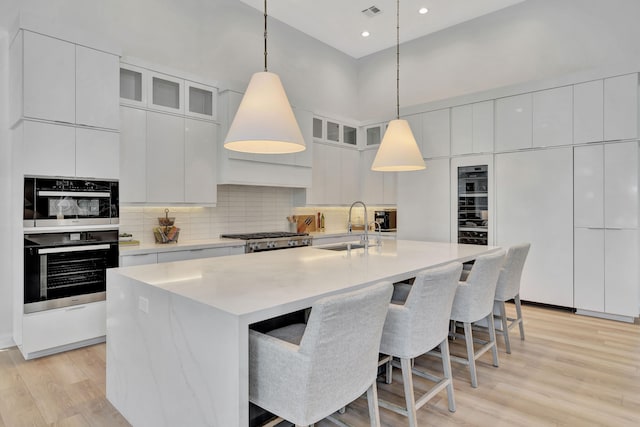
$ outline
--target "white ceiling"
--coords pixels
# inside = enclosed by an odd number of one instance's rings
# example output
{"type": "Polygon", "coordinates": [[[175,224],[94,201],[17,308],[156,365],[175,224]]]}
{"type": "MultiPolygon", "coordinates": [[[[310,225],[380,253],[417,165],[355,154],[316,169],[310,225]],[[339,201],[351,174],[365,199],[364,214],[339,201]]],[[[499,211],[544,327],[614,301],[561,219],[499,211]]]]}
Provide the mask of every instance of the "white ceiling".
{"type": "MultiPolygon", "coordinates": [[[[355,58],[359,58],[396,45],[396,0],[270,0],[267,5],[267,12],[269,16],[285,23],[355,58]],[[372,17],[367,17],[362,11],[374,5],[382,12],[372,17]],[[369,31],[371,35],[364,39],[360,33],[365,30],[369,31]]],[[[400,42],[406,42],[521,2],[525,0],[401,0],[400,5],[400,42]],[[427,7],[430,11],[423,16],[417,12],[420,7],[427,7]]],[[[239,0],[259,10],[264,12],[264,0],[239,0]]]]}

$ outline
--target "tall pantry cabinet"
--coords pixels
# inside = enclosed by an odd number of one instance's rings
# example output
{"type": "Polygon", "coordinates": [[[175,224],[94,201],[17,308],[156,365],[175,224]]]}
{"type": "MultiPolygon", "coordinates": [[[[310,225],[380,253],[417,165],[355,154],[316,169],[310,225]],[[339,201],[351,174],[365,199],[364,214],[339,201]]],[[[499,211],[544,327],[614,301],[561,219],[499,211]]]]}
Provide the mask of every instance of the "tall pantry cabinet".
{"type": "Polygon", "coordinates": [[[638,245],[638,174],[639,150],[637,141],[627,141],[574,147],[574,202],[575,306],[579,313],[601,315],[627,321],[638,315],[639,294],[638,273],[639,250],[638,245]]]}

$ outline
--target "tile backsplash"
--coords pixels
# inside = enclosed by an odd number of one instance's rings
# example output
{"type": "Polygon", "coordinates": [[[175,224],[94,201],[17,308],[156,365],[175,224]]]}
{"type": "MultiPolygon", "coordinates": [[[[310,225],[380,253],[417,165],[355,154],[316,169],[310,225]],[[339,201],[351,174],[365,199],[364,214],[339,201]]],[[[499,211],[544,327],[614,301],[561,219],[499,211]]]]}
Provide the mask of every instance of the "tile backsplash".
{"type": "MultiPolygon", "coordinates": [[[[293,215],[325,213],[325,232],[341,232],[346,231],[349,207],[293,207],[294,188],[233,185],[220,185],[218,188],[217,207],[166,207],[169,211],[169,217],[175,217],[175,225],[180,228],[179,241],[188,241],[219,238],[220,234],[231,233],[280,231],[289,231],[287,216],[293,215]]],[[[155,240],[152,229],[158,225],[158,217],[165,217],[165,207],[122,206],[120,210],[120,232],[132,233],[134,239],[144,243],[153,243],[155,240]]],[[[361,223],[364,212],[361,206],[355,207],[352,214],[354,223],[361,223]]],[[[373,222],[375,206],[368,206],[368,221],[373,222]]]]}

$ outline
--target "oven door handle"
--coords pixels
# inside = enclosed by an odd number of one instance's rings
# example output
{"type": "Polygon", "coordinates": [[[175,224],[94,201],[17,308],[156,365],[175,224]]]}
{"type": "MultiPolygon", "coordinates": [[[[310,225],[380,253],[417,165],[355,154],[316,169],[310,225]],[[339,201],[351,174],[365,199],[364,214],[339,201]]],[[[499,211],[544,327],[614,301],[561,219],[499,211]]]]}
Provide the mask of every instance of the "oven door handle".
{"type": "Polygon", "coordinates": [[[38,196],[49,197],[100,197],[107,198],[112,195],[108,192],[81,192],[59,191],[50,191],[42,190],[37,192],[38,196]]]}
{"type": "Polygon", "coordinates": [[[97,245],[91,245],[75,246],[65,247],[49,248],[39,249],[37,253],[41,255],[48,254],[60,253],[71,252],[76,252],[96,250],[106,250],[110,249],[111,245],[107,244],[99,244],[97,245]]]}

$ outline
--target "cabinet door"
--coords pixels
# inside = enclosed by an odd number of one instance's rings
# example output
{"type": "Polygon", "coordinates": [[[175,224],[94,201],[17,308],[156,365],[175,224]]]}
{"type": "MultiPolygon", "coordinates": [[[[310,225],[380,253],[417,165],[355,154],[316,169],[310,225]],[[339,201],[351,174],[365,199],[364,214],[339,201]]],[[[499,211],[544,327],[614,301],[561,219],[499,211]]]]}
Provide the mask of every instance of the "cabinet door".
{"type": "Polygon", "coordinates": [[[570,307],[573,303],[573,179],[572,165],[573,159],[571,147],[500,154],[495,156],[496,209],[496,244],[504,247],[521,242],[531,242],[531,249],[525,265],[521,285],[521,298],[525,300],[570,307]]]}
{"type": "Polygon", "coordinates": [[[217,127],[214,123],[190,119],[185,119],[185,139],[184,143],[185,167],[185,202],[211,204],[216,202],[217,196],[217,181],[216,177],[217,155],[217,127]]]}
{"type": "Polygon", "coordinates": [[[146,160],[146,152],[147,112],[139,109],[126,107],[121,107],[120,157],[120,174],[119,197],[121,203],[133,203],[146,202],[146,160]]]}
{"type": "Polygon", "coordinates": [[[337,150],[340,161],[340,165],[341,169],[338,186],[334,187],[334,186],[329,187],[340,193],[340,204],[349,205],[353,202],[359,199],[359,152],[356,150],[337,147],[333,150],[337,150]]]}
{"type": "Polygon", "coordinates": [[[471,104],[451,108],[451,154],[454,155],[468,154],[473,152],[473,106],[471,104]]]}
{"type": "Polygon", "coordinates": [[[362,183],[361,198],[365,203],[374,205],[377,204],[383,204],[384,196],[384,184],[385,172],[374,171],[370,170],[378,150],[370,149],[361,152],[361,179],[362,183]]]}
{"type": "Polygon", "coordinates": [[[75,45],[61,40],[26,31],[24,31],[24,45],[23,68],[24,78],[23,84],[24,98],[24,116],[68,123],[75,123],[75,81],[76,77],[75,60],[75,45]]]}
{"type": "Polygon", "coordinates": [[[184,105],[184,80],[160,73],[149,72],[149,90],[148,107],[153,109],[172,113],[183,114],[185,110],[184,105]]]}
{"type": "Polygon", "coordinates": [[[147,108],[147,93],[149,86],[149,74],[148,70],[128,64],[122,63],[120,65],[120,103],[143,108],[147,108]]]}
{"type": "Polygon", "coordinates": [[[603,115],[603,80],[598,80],[574,85],[573,96],[573,133],[573,142],[577,144],[604,140],[603,139],[604,120],[603,115]]]}
{"type": "Polygon", "coordinates": [[[309,111],[298,108],[293,108],[293,111],[299,126],[305,142],[306,148],[304,151],[293,154],[294,158],[293,164],[305,167],[312,167],[313,145],[313,113],[309,111]]]}
{"type": "Polygon", "coordinates": [[[75,93],[76,111],[76,123],[89,126],[112,129],[119,129],[119,57],[114,55],[81,46],[76,46],[76,89],[75,93]]]}
{"type": "Polygon", "coordinates": [[[185,98],[184,102],[185,110],[185,115],[208,120],[217,120],[217,115],[216,107],[217,105],[217,89],[213,87],[189,81],[185,81],[184,94],[185,98]]]}
{"type": "Polygon", "coordinates": [[[532,144],[532,95],[529,93],[520,95],[498,99],[496,102],[496,131],[495,149],[497,152],[514,150],[527,148],[531,148],[532,144]]]}
{"type": "Polygon", "coordinates": [[[638,283],[638,259],[639,259],[637,230],[616,230],[606,229],[605,234],[605,290],[604,305],[605,312],[634,317],[638,317],[639,290],[638,283]]]}
{"type": "Polygon", "coordinates": [[[326,203],[325,198],[325,177],[328,172],[327,170],[328,166],[328,147],[326,145],[319,143],[314,143],[313,146],[312,186],[308,191],[307,203],[312,204],[322,204],[326,203]]]}
{"type": "MultiPolygon", "coordinates": [[[[415,139],[421,151],[423,157],[425,157],[424,146],[423,119],[423,114],[417,114],[404,117],[408,122],[415,139]]],[[[381,125],[380,132],[380,138],[378,144],[381,142],[388,127],[388,123],[384,123],[386,124],[381,125]]]]}
{"type": "Polygon", "coordinates": [[[475,103],[472,105],[473,117],[473,153],[489,153],[493,152],[494,146],[494,103],[492,100],[483,102],[475,103]]]}
{"type": "Polygon", "coordinates": [[[633,139],[638,137],[638,74],[637,73],[606,79],[604,81],[604,136],[605,140],[614,140],[633,139]]]}
{"type": "Polygon", "coordinates": [[[155,264],[157,263],[157,253],[151,253],[149,254],[144,254],[126,255],[120,256],[120,267],[124,267],[140,265],[155,264]]]}
{"type": "Polygon", "coordinates": [[[428,158],[450,156],[450,109],[445,109],[428,112],[423,114],[422,127],[422,137],[423,143],[421,149],[423,157],[428,158]]]}
{"type": "Polygon", "coordinates": [[[604,227],[604,192],[603,181],[604,177],[603,148],[602,144],[585,146],[574,147],[574,227],[604,227]]]}
{"type": "Polygon", "coordinates": [[[573,95],[571,86],[567,86],[533,93],[533,140],[532,142],[534,147],[541,147],[565,145],[571,145],[573,137],[573,95]]]}
{"type": "Polygon", "coordinates": [[[164,202],[168,203],[184,201],[184,118],[170,115],[148,111],[147,117],[147,202],[164,202]]]}
{"type": "Polygon", "coordinates": [[[604,243],[605,233],[604,229],[575,228],[574,233],[574,293],[575,291],[574,300],[575,308],[600,312],[605,312],[605,268],[604,264],[605,256],[605,247],[604,243]]]}
{"type": "Polygon", "coordinates": [[[638,167],[639,161],[638,142],[632,141],[623,143],[607,144],[604,147],[604,201],[605,211],[604,215],[605,227],[610,228],[638,228],[638,167]]]}
{"type": "Polygon", "coordinates": [[[75,176],[76,172],[75,165],[75,127],[38,122],[23,121],[23,152],[25,156],[24,167],[24,173],[30,175],[67,176],[75,176]]]}
{"type": "Polygon", "coordinates": [[[81,177],[85,177],[115,179],[119,179],[119,134],[116,132],[84,128],[76,128],[76,150],[75,154],[76,170],[76,176],[81,177]]]}
{"type": "Polygon", "coordinates": [[[449,159],[435,159],[426,161],[426,169],[422,170],[403,173],[398,174],[398,189],[397,202],[398,206],[397,219],[397,239],[450,242],[450,195],[448,182],[450,174],[449,159]]]}

